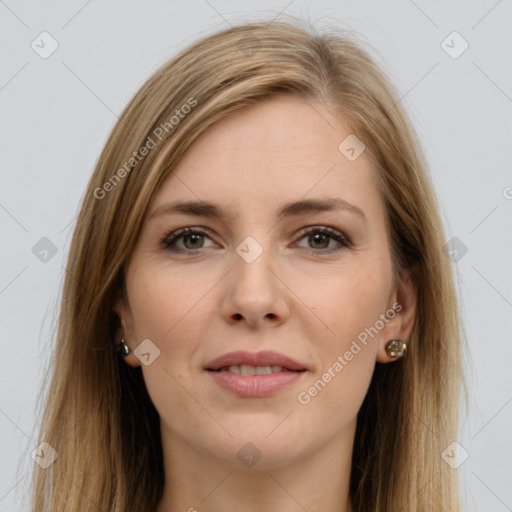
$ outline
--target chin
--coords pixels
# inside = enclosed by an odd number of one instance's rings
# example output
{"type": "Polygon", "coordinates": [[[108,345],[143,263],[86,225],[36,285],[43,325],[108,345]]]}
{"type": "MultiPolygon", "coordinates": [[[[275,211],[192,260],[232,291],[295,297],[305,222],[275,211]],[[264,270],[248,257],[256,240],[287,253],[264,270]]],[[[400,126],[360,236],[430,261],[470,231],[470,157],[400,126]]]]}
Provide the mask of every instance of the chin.
{"type": "MultiPolygon", "coordinates": [[[[233,437],[224,436],[220,439],[208,438],[207,443],[201,448],[208,452],[212,458],[234,470],[273,470],[285,467],[298,459],[309,450],[304,446],[299,443],[304,440],[304,436],[298,435],[294,436],[287,432],[272,431],[278,423],[274,423],[270,429],[265,422],[259,431],[253,424],[251,429],[245,430],[237,430],[238,434],[233,433],[233,437]]],[[[311,446],[311,451],[315,450],[311,446]]]]}

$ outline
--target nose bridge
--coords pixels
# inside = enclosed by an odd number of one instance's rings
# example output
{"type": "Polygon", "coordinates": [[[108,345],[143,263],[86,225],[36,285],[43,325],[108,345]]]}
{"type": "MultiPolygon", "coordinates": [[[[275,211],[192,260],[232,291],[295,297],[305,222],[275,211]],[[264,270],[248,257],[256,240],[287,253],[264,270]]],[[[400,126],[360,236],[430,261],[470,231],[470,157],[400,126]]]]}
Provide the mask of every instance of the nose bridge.
{"type": "Polygon", "coordinates": [[[284,317],[286,313],[286,307],[285,288],[275,274],[275,256],[272,251],[271,237],[262,230],[258,234],[246,236],[235,248],[236,253],[233,262],[234,266],[230,283],[225,312],[231,318],[243,316],[250,324],[256,324],[267,316],[276,317],[284,317]]]}
{"type": "Polygon", "coordinates": [[[248,235],[241,241],[235,249],[236,254],[235,263],[235,271],[237,282],[242,282],[250,286],[269,285],[269,274],[272,275],[269,268],[272,264],[273,258],[270,237],[266,236],[261,232],[257,235],[248,235]],[[255,238],[258,237],[260,241],[255,238]]]}

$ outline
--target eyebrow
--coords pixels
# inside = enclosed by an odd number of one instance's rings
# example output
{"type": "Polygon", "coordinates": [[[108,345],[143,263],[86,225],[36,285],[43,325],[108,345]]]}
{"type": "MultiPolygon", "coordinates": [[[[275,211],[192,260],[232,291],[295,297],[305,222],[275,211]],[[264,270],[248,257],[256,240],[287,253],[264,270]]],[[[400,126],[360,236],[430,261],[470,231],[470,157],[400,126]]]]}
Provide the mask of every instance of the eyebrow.
{"type": "MultiPolygon", "coordinates": [[[[355,214],[366,222],[367,218],[363,210],[357,206],[348,202],[345,199],[339,198],[315,199],[301,200],[284,204],[278,213],[278,218],[288,218],[307,214],[332,211],[348,211],[355,214]]],[[[220,206],[207,201],[200,200],[198,201],[177,201],[164,204],[156,208],[150,216],[150,219],[159,216],[169,214],[178,213],[200,217],[215,218],[223,222],[229,218],[229,214],[220,206]]]]}

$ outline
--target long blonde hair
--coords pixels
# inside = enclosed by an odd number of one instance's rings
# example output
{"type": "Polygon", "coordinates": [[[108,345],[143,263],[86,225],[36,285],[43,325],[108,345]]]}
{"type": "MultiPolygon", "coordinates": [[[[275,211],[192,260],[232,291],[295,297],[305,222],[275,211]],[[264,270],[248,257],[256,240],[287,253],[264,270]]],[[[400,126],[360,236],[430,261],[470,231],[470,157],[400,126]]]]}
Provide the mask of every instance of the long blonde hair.
{"type": "Polygon", "coordinates": [[[146,390],[140,368],[129,368],[114,349],[114,336],[119,321],[112,307],[124,289],[124,270],[132,252],[151,198],[185,151],[204,130],[227,114],[276,94],[294,94],[308,101],[321,101],[340,114],[366,146],[386,205],[395,275],[405,268],[413,268],[418,292],[417,314],[406,358],[393,364],[376,364],[374,375],[358,416],[353,454],[350,491],[354,512],[459,512],[458,474],[442,459],[442,452],[457,436],[459,395],[462,384],[467,393],[462,363],[464,339],[450,261],[444,249],[445,237],[439,209],[420,145],[391,82],[360,45],[332,29],[321,34],[297,21],[255,22],[237,26],[203,38],[167,63],[145,82],[121,115],[108,140],[87,187],[71,243],[58,322],[57,340],[39,438],[54,447],[59,457],[47,470],[34,465],[32,511],[150,512],[156,508],[163,491],[163,465],[158,414],[146,390]]]}

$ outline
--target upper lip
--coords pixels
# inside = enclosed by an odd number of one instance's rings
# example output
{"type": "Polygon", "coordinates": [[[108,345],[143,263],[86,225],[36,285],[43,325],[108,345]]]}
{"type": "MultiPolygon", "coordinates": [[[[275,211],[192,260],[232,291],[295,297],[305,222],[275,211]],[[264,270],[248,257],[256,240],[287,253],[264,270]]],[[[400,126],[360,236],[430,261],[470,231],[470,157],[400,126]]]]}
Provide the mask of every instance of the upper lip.
{"type": "Polygon", "coordinates": [[[263,366],[279,366],[291,370],[306,370],[305,366],[285,355],[272,351],[249,352],[247,351],[238,351],[227,353],[213,360],[206,364],[205,369],[210,370],[218,370],[222,368],[236,365],[263,366]]]}

